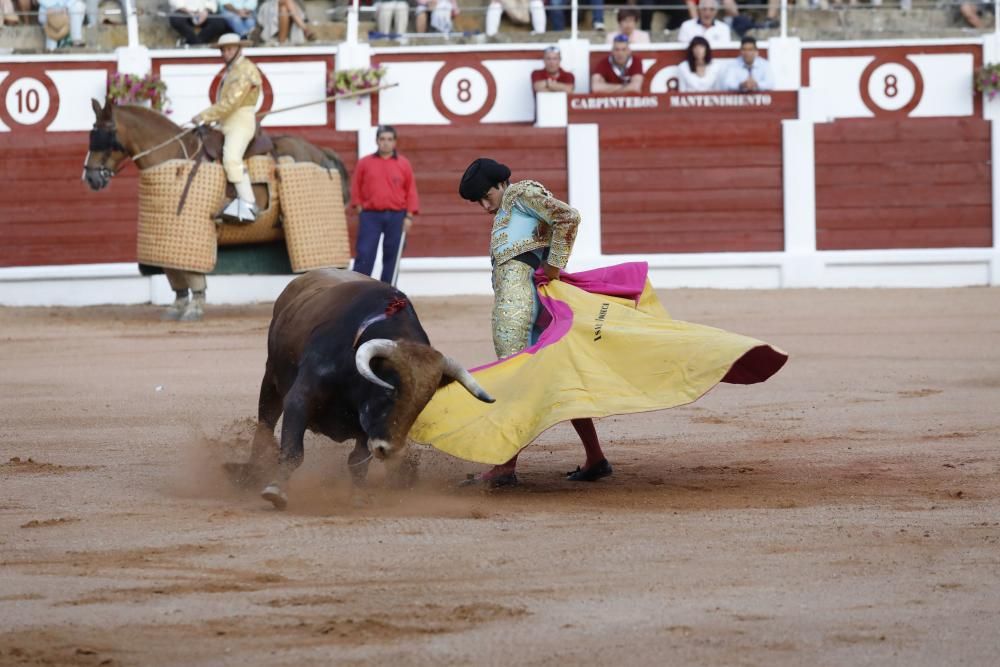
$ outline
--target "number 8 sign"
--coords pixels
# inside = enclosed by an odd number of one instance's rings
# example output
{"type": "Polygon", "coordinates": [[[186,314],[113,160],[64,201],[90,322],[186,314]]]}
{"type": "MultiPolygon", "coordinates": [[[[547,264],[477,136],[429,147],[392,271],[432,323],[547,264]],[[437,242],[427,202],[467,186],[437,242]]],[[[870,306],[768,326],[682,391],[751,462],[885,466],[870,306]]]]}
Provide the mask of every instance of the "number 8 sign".
{"type": "Polygon", "coordinates": [[[467,65],[445,66],[437,74],[432,85],[432,92],[435,105],[440,113],[453,122],[476,122],[483,118],[491,109],[496,99],[496,83],[491,73],[479,63],[467,65]]]}
{"type": "Polygon", "coordinates": [[[860,92],[862,100],[876,117],[895,116],[908,116],[918,105],[922,97],[924,85],[921,73],[914,63],[905,56],[897,60],[884,57],[875,59],[865,68],[860,80],[860,92]]]}

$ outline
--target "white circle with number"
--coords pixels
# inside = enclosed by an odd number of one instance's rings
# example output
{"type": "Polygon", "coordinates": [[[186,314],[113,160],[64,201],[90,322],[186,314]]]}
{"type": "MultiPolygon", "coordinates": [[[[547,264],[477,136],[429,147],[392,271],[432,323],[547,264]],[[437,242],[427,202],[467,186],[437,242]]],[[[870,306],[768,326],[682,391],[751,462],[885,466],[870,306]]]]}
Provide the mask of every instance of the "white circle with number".
{"type": "Polygon", "coordinates": [[[458,115],[472,115],[481,110],[487,101],[489,94],[488,82],[482,73],[471,67],[459,67],[449,72],[442,80],[440,91],[442,102],[449,112],[458,115]]]}
{"type": "Polygon", "coordinates": [[[873,103],[878,107],[887,111],[897,111],[907,105],[913,98],[916,92],[916,84],[913,74],[901,64],[895,63],[887,63],[877,67],[872,73],[868,82],[868,92],[873,103]]]}
{"type": "Polygon", "coordinates": [[[50,105],[50,95],[45,85],[40,81],[31,77],[23,77],[13,82],[7,90],[5,104],[9,116],[16,122],[23,125],[33,125],[43,120],[48,112],[50,105]]]}

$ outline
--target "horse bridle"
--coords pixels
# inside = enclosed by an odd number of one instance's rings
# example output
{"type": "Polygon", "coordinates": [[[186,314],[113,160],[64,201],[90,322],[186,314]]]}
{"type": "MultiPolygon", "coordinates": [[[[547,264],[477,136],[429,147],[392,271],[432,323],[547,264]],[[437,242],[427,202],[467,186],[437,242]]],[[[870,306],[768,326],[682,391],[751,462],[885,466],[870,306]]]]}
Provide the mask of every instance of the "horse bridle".
{"type": "MultiPolygon", "coordinates": [[[[128,159],[129,155],[127,149],[121,144],[117,137],[115,124],[111,123],[108,127],[94,126],[90,133],[88,151],[89,153],[102,152],[106,153],[104,160],[108,158],[113,151],[122,152],[128,159]]],[[[102,162],[101,167],[93,167],[85,165],[85,170],[96,170],[104,178],[109,180],[124,168],[126,160],[123,160],[115,172],[102,162]]]]}
{"type": "Polygon", "coordinates": [[[128,151],[118,140],[115,123],[111,122],[106,128],[95,124],[90,133],[88,153],[101,152],[106,153],[104,160],[114,151],[122,152],[126,158],[122,161],[117,170],[112,170],[102,163],[100,167],[90,167],[85,165],[85,170],[96,170],[102,177],[109,180],[123,169],[128,159],[135,161],[175,141],[179,142],[186,159],[191,159],[187,147],[181,138],[191,131],[196,131],[199,142],[199,147],[195,152],[195,156],[201,150],[203,143],[201,136],[204,126],[197,126],[186,130],[157,145],[133,155],[129,155],[128,151]]]}

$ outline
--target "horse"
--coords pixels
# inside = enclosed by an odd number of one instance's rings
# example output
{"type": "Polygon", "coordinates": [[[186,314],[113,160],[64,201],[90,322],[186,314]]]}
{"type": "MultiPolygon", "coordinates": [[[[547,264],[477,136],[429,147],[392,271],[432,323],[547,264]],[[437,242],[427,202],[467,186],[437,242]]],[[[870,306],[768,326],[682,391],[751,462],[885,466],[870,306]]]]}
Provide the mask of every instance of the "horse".
{"type": "MultiPolygon", "coordinates": [[[[136,105],[114,105],[108,99],[103,106],[95,98],[92,103],[96,121],[90,133],[89,149],[84,162],[83,179],[94,192],[107,188],[112,179],[131,159],[140,170],[153,167],[170,159],[198,159],[204,156],[203,141],[195,133],[180,127],[159,111],[136,105]]],[[[164,272],[177,297],[164,314],[164,319],[200,320],[202,316],[206,283],[204,274],[165,268],[164,272]],[[187,297],[190,288],[193,298],[187,297]]],[[[345,202],[349,200],[349,182],[345,166],[335,152],[291,135],[270,136],[275,158],[288,156],[299,162],[313,162],[327,169],[336,169],[340,174],[345,202]]]]}

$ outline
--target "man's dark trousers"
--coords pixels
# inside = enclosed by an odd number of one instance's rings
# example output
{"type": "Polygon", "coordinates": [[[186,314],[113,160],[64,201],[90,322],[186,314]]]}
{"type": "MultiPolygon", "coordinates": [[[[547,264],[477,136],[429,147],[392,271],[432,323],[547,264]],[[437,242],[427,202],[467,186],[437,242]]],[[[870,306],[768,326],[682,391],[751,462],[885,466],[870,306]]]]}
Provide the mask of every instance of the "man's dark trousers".
{"type": "Polygon", "coordinates": [[[398,254],[406,211],[371,211],[363,210],[360,215],[355,257],[353,270],[366,275],[371,275],[380,238],[384,235],[382,250],[382,266],[381,281],[391,283],[398,254]]]}

